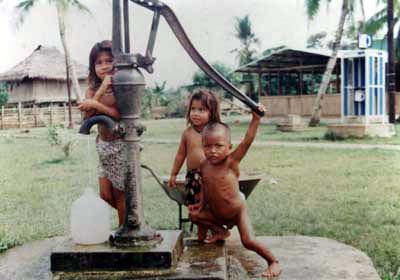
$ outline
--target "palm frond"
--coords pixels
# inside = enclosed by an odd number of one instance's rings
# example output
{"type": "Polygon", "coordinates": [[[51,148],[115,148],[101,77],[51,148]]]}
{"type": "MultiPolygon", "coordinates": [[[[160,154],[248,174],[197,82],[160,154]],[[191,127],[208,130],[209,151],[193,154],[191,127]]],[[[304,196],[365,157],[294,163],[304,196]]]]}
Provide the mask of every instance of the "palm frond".
{"type": "Polygon", "coordinates": [[[17,27],[21,26],[24,22],[26,16],[31,10],[38,1],[39,0],[22,0],[18,2],[18,4],[14,7],[17,12],[18,12],[17,21],[17,27]]]}
{"type": "Polygon", "coordinates": [[[255,36],[251,29],[252,28],[250,18],[249,20],[249,15],[245,15],[244,17],[237,17],[236,20],[235,28],[236,34],[235,34],[238,39],[244,44],[248,41],[255,37],[255,36]]]}
{"type": "Polygon", "coordinates": [[[386,8],[387,7],[383,8],[372,16],[372,17],[367,20],[364,26],[364,30],[363,31],[369,34],[375,34],[381,30],[382,28],[386,26],[387,16],[386,8]]]}
{"type": "Polygon", "coordinates": [[[305,5],[306,3],[306,12],[309,19],[312,20],[314,18],[318,11],[320,6],[320,0],[306,0],[305,5]]]}
{"type": "Polygon", "coordinates": [[[80,2],[82,1],[76,0],[69,0],[68,2],[73,6],[79,10],[82,11],[89,13],[91,13],[91,12],[87,6],[82,3],[80,2]]]}
{"type": "Polygon", "coordinates": [[[62,10],[66,11],[68,8],[73,7],[77,8],[78,10],[83,11],[89,13],[91,13],[88,7],[78,0],[48,0],[48,4],[50,5],[55,4],[53,5],[57,5],[62,8],[62,10]]]}

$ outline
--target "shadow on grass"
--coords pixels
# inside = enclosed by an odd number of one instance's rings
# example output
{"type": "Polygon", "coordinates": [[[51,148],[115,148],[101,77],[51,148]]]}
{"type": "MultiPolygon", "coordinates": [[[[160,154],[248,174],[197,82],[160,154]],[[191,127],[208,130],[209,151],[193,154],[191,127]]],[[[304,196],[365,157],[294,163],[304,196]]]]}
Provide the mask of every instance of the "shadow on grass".
{"type": "Polygon", "coordinates": [[[42,164],[46,165],[50,165],[55,164],[65,163],[68,159],[64,157],[60,158],[58,158],[47,160],[42,162],[42,164]]]}

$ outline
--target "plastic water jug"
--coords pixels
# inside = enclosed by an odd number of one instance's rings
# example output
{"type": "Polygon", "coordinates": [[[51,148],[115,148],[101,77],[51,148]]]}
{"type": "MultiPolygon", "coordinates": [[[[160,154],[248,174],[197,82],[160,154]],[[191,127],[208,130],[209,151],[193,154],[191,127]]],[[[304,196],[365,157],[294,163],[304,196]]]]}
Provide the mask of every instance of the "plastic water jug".
{"type": "Polygon", "coordinates": [[[71,224],[70,228],[73,241],[78,244],[88,245],[102,243],[107,241],[111,232],[110,221],[110,210],[108,204],[96,195],[92,188],[86,188],[83,195],[75,201],[73,203],[71,207],[71,216],[70,218],[71,224]]]}

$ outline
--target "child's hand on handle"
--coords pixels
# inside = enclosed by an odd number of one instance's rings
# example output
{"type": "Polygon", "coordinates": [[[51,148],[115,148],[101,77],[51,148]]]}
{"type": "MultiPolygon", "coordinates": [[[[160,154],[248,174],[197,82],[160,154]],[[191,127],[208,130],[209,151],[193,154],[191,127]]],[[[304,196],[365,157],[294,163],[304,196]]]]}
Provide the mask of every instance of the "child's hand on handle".
{"type": "Polygon", "coordinates": [[[111,74],[107,74],[104,78],[100,87],[101,87],[101,88],[104,93],[109,91],[112,90],[112,76],[111,74]]]}
{"type": "Polygon", "coordinates": [[[98,102],[95,100],[91,99],[87,99],[85,100],[79,104],[78,109],[82,111],[88,111],[92,109],[96,109],[98,102]]]}
{"type": "Polygon", "coordinates": [[[177,187],[176,186],[176,175],[171,175],[168,182],[168,186],[171,188],[177,187]]]}
{"type": "MultiPolygon", "coordinates": [[[[252,111],[252,116],[254,120],[260,121],[260,119],[263,118],[254,111],[252,111]]],[[[257,104],[258,106],[259,111],[264,112],[265,114],[266,110],[266,109],[264,105],[260,103],[257,104]]]]}

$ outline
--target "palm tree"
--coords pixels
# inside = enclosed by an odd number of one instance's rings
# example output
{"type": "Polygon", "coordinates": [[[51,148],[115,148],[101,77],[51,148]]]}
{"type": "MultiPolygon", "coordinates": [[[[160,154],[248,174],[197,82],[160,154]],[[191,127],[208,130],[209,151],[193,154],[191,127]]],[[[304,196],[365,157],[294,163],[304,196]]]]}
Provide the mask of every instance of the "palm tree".
{"type": "MultiPolygon", "coordinates": [[[[335,66],[338,52],[343,33],[344,26],[347,15],[353,11],[354,4],[354,0],[343,0],[340,19],[336,32],[334,41],[332,49],[332,53],[322,78],[322,81],[319,87],[317,96],[314,103],[313,110],[311,118],[309,122],[309,126],[315,126],[319,125],[322,106],[322,101],[327,90],[334,66],[335,66]]],[[[319,9],[322,0],[306,0],[307,14],[310,20],[316,15],[319,9]]],[[[325,0],[329,3],[332,0],[325,0]]]]}
{"type": "MultiPolygon", "coordinates": [[[[243,17],[236,17],[234,26],[235,30],[234,36],[240,41],[241,47],[237,49],[232,50],[232,52],[236,52],[239,66],[241,66],[251,62],[255,57],[257,52],[253,46],[259,44],[259,40],[256,36],[252,29],[252,25],[248,14],[243,17]]],[[[245,85],[246,88],[244,90],[248,96],[254,99],[258,98],[258,95],[254,95],[254,90],[253,90],[255,82],[254,77],[250,74],[242,74],[242,80],[247,82],[245,85]]]]}
{"type": "MultiPolygon", "coordinates": [[[[387,0],[376,0],[377,4],[386,4],[365,22],[365,25],[361,28],[359,28],[359,32],[374,35],[386,29],[388,20],[387,15],[387,0]]],[[[400,25],[399,27],[400,19],[400,0],[394,0],[393,3],[394,22],[393,25],[397,27],[397,32],[395,37],[396,39],[395,45],[395,49],[396,59],[400,61],[400,25]]],[[[387,38],[387,32],[384,37],[387,38]]]]}
{"type": "Polygon", "coordinates": [[[252,30],[252,25],[248,14],[243,17],[235,17],[235,32],[234,36],[239,40],[241,44],[241,48],[232,51],[238,53],[237,57],[239,62],[239,66],[246,64],[252,61],[257,50],[251,48],[253,45],[259,43],[259,39],[255,35],[255,34],[252,30]]]}
{"type": "MultiPolygon", "coordinates": [[[[46,2],[50,5],[55,7],[57,13],[57,17],[60,37],[63,47],[65,55],[66,65],[67,71],[72,82],[72,87],[76,97],[78,104],[81,100],[81,91],[76,74],[75,68],[71,60],[69,45],[68,45],[65,32],[66,32],[65,17],[67,12],[70,7],[75,7],[82,11],[89,12],[88,8],[84,5],[78,0],[47,0],[46,2]]],[[[40,0],[19,0],[15,7],[19,13],[19,23],[23,23],[25,17],[40,0]]],[[[1,3],[5,0],[0,0],[1,3]]],[[[69,81],[66,82],[69,83],[69,81]]]]}

